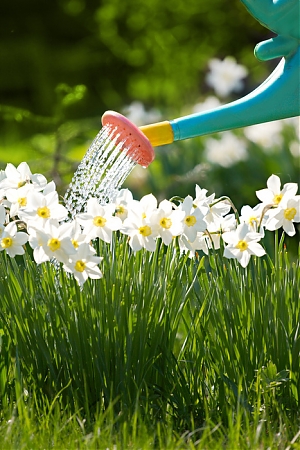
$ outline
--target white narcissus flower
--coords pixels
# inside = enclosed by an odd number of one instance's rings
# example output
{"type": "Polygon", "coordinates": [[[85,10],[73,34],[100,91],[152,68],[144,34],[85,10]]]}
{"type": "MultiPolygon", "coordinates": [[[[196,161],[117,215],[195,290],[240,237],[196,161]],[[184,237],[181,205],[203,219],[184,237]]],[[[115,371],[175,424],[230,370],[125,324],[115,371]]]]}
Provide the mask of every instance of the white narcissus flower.
{"type": "Polygon", "coordinates": [[[27,206],[19,210],[18,215],[22,220],[30,225],[34,222],[39,221],[41,226],[47,219],[54,219],[59,221],[63,220],[67,217],[68,213],[67,209],[63,205],[59,203],[58,193],[56,192],[55,183],[50,181],[46,186],[42,192],[35,191],[30,191],[27,196],[27,206]]]}
{"type": "Polygon", "coordinates": [[[61,237],[66,237],[70,238],[74,248],[77,249],[82,243],[89,242],[90,239],[84,234],[83,235],[81,227],[79,224],[76,219],[70,222],[66,222],[61,224],[60,227],[61,237]]]}
{"type": "Polygon", "coordinates": [[[187,196],[179,206],[177,210],[184,211],[185,215],[184,220],[184,227],[183,232],[189,241],[192,242],[196,239],[197,233],[205,231],[207,225],[205,221],[203,220],[209,209],[209,208],[204,206],[200,206],[195,208],[193,204],[193,199],[191,196],[187,196]]]}
{"type": "Polygon", "coordinates": [[[46,186],[47,182],[46,178],[40,174],[32,174],[27,162],[23,162],[18,165],[17,169],[12,163],[8,163],[5,170],[5,177],[0,183],[0,188],[5,190],[10,188],[17,189],[25,185],[25,184],[32,183],[35,189],[40,190],[46,186]]]}
{"type": "Polygon", "coordinates": [[[68,261],[63,266],[66,271],[72,273],[79,284],[82,285],[88,278],[95,279],[100,279],[103,275],[99,268],[97,265],[104,259],[101,257],[95,256],[95,251],[93,247],[87,243],[82,243],[74,254],[69,257],[68,261]]]}
{"type": "Polygon", "coordinates": [[[207,206],[212,203],[215,197],[215,195],[214,193],[209,196],[207,196],[208,189],[200,188],[199,185],[196,185],[195,188],[195,195],[194,204],[199,207],[200,206],[207,206]]]}
{"type": "Polygon", "coordinates": [[[204,219],[208,226],[208,227],[212,226],[218,228],[223,220],[224,216],[228,214],[231,208],[231,205],[226,201],[220,201],[216,200],[211,204],[209,206],[209,210],[204,219]]]}
{"type": "Polygon", "coordinates": [[[280,206],[270,212],[269,220],[268,218],[265,226],[267,230],[273,231],[282,227],[285,232],[290,236],[295,236],[296,232],[294,225],[295,222],[300,222],[300,197],[298,194],[297,196],[286,198],[286,200],[280,202],[280,206]]]}
{"type": "Polygon", "coordinates": [[[131,211],[127,219],[126,218],[121,229],[121,232],[129,236],[129,244],[134,252],[138,251],[144,248],[151,252],[155,251],[156,246],[156,242],[155,240],[158,234],[156,226],[151,223],[151,219],[145,219],[138,213],[140,212],[131,211]]]}
{"type": "Polygon", "coordinates": [[[221,166],[226,168],[230,167],[239,162],[247,159],[248,157],[247,147],[245,141],[239,138],[229,131],[224,131],[221,135],[220,139],[216,139],[211,137],[206,139],[205,146],[205,155],[208,161],[213,164],[217,164],[221,166]]]}
{"type": "Polygon", "coordinates": [[[0,242],[0,251],[5,250],[7,254],[11,257],[18,255],[23,255],[25,252],[23,246],[28,240],[28,235],[24,232],[18,232],[17,226],[15,222],[10,222],[4,229],[1,235],[0,242]]]}
{"type": "Polygon", "coordinates": [[[236,62],[235,58],[228,56],[223,61],[216,58],[213,58],[209,63],[209,68],[210,70],[206,77],[207,84],[213,88],[218,96],[223,97],[228,96],[231,92],[235,91],[239,91],[243,88],[243,84],[242,80],[248,75],[248,71],[245,67],[241,65],[236,62]]]}
{"type": "Polygon", "coordinates": [[[272,174],[267,181],[267,188],[256,191],[256,195],[261,202],[265,205],[279,206],[281,202],[288,198],[293,197],[296,195],[298,188],[298,183],[288,183],[284,184],[283,189],[281,189],[281,182],[280,178],[276,175],[272,174]]]}
{"type": "Polygon", "coordinates": [[[25,184],[25,185],[21,187],[18,189],[8,189],[5,193],[6,198],[10,205],[10,217],[14,217],[18,215],[20,210],[26,208],[27,204],[27,199],[30,192],[34,191],[34,186],[31,184],[25,184]]]}
{"type": "MultiPolygon", "coordinates": [[[[252,230],[253,231],[258,231],[258,227],[261,221],[264,205],[262,204],[258,204],[253,208],[248,205],[245,205],[241,208],[240,223],[246,223],[252,230]]],[[[260,228],[259,232],[263,231],[260,228]]]]}
{"type": "Polygon", "coordinates": [[[246,138],[258,145],[266,152],[274,151],[274,148],[282,146],[283,141],[283,137],[282,132],[284,122],[282,120],[274,121],[265,123],[257,124],[244,128],[244,134],[246,138]]]}
{"type": "Polygon", "coordinates": [[[224,256],[229,259],[236,258],[239,262],[244,269],[248,264],[250,260],[251,255],[262,256],[265,254],[265,250],[263,248],[258,242],[261,240],[262,236],[260,233],[252,232],[246,223],[237,225],[236,230],[223,233],[222,236],[224,242],[228,244],[225,248],[224,252],[224,256]]]}
{"type": "Polygon", "coordinates": [[[177,210],[173,210],[173,204],[167,200],[163,200],[159,205],[158,209],[152,213],[150,220],[151,226],[158,230],[158,232],[162,239],[165,245],[169,245],[172,241],[173,237],[178,236],[183,233],[184,223],[183,223],[185,215],[184,211],[177,210]]]}
{"type": "Polygon", "coordinates": [[[147,194],[140,199],[140,201],[134,200],[131,205],[131,209],[143,219],[149,219],[153,212],[157,210],[157,201],[156,197],[152,194],[147,194]]]}
{"type": "Polygon", "coordinates": [[[29,244],[34,250],[33,255],[37,264],[48,261],[54,258],[61,262],[65,263],[72,254],[76,252],[76,250],[69,236],[66,236],[64,224],[59,225],[58,221],[49,219],[39,229],[39,223],[37,220],[36,224],[28,227],[29,239],[29,244]]]}
{"type": "Polygon", "coordinates": [[[200,232],[198,232],[196,238],[193,242],[189,241],[187,238],[184,234],[180,236],[178,241],[179,245],[180,251],[185,253],[188,252],[188,256],[191,258],[195,257],[196,252],[201,250],[202,251],[207,255],[209,250],[212,246],[208,235],[204,233],[200,232]]]}
{"type": "Polygon", "coordinates": [[[99,238],[105,242],[110,243],[112,239],[112,231],[116,231],[120,229],[122,225],[121,218],[113,216],[115,209],[115,204],[100,205],[96,198],[90,198],[87,203],[87,212],[76,215],[76,219],[80,225],[84,228],[83,233],[90,239],[99,238]]]}
{"type": "Polygon", "coordinates": [[[216,250],[220,248],[220,242],[222,233],[234,230],[236,227],[236,219],[234,214],[229,214],[224,217],[220,216],[209,223],[207,228],[209,240],[208,240],[207,244],[209,248],[213,248],[216,250]]]}
{"type": "Polygon", "coordinates": [[[117,194],[116,198],[112,200],[115,205],[115,216],[121,218],[122,222],[127,218],[128,214],[128,209],[133,200],[133,196],[130,190],[128,189],[121,189],[117,194]]]}

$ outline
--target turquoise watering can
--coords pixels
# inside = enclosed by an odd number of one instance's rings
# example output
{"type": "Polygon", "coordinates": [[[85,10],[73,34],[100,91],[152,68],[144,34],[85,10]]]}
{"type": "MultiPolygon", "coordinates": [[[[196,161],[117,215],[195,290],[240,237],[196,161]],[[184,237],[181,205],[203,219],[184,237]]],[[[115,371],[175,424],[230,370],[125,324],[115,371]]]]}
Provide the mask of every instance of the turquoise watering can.
{"type": "Polygon", "coordinates": [[[256,57],[260,60],[265,61],[282,57],[278,65],[270,76],[257,88],[253,92],[238,100],[211,110],[186,116],[169,121],[161,122],[137,128],[121,115],[112,111],[106,112],[102,118],[102,125],[111,124],[119,132],[120,140],[124,140],[126,147],[128,138],[131,144],[130,148],[136,148],[129,153],[140,164],[146,166],[154,159],[154,152],[152,147],[169,144],[175,141],[271,121],[298,116],[300,115],[300,19],[300,0],[241,0],[249,12],[263,25],[278,35],[258,44],[254,51],[256,57]]]}

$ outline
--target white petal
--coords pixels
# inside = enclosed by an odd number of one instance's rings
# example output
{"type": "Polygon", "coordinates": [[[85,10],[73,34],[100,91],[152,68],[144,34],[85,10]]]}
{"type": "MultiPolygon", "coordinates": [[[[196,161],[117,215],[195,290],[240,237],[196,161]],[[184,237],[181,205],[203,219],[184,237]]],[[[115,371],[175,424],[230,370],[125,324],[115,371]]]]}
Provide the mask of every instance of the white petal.
{"type": "Polygon", "coordinates": [[[290,220],[284,220],[283,223],[283,228],[286,233],[290,236],[294,236],[296,233],[294,225],[292,221],[290,220]]]}
{"type": "Polygon", "coordinates": [[[132,236],[129,241],[129,244],[133,251],[137,251],[141,250],[142,246],[142,245],[139,239],[138,234],[137,236],[136,234],[132,236]]]}
{"type": "Polygon", "coordinates": [[[279,194],[281,189],[281,183],[280,178],[276,175],[272,174],[268,179],[267,181],[267,185],[268,189],[272,191],[275,194],[279,194]]]}
{"type": "Polygon", "coordinates": [[[260,257],[264,255],[266,253],[264,249],[259,243],[253,242],[251,243],[249,243],[248,248],[250,253],[260,257]]]}

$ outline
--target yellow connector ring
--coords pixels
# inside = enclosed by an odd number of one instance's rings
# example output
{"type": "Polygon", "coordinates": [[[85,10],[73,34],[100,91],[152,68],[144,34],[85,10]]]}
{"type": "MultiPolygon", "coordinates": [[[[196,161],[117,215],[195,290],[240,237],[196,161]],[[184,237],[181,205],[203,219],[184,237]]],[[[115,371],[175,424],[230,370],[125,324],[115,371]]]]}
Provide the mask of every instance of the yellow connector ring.
{"type": "Polygon", "coordinates": [[[174,135],[173,130],[169,121],[161,122],[140,127],[138,128],[143,132],[150,142],[153,147],[169,144],[174,141],[174,135]]]}

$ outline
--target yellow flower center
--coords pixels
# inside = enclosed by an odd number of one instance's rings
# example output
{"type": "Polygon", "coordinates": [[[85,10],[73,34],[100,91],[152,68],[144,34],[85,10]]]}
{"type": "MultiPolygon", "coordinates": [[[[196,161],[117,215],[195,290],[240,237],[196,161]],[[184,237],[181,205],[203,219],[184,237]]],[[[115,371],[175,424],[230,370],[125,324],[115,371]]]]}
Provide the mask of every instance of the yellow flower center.
{"type": "Polygon", "coordinates": [[[79,261],[76,261],[75,266],[74,265],[75,270],[79,272],[83,272],[85,270],[86,264],[86,263],[81,260],[77,260],[79,261]]]}
{"type": "Polygon", "coordinates": [[[274,204],[277,205],[279,204],[283,196],[282,194],[278,194],[274,196],[273,201],[274,204]]]}
{"type": "Polygon", "coordinates": [[[152,231],[150,226],[146,225],[144,226],[143,226],[139,228],[139,232],[142,236],[146,237],[150,235],[151,235],[152,231]]]}
{"type": "Polygon", "coordinates": [[[168,229],[172,226],[172,222],[170,218],[162,218],[159,223],[161,227],[166,228],[164,229],[168,229]]]}
{"type": "Polygon", "coordinates": [[[59,249],[61,245],[60,244],[60,240],[56,238],[52,238],[48,240],[47,245],[50,249],[53,252],[59,249]]]}
{"type": "Polygon", "coordinates": [[[289,208],[285,209],[284,214],[285,219],[290,220],[290,221],[293,220],[296,214],[296,210],[293,206],[292,208],[289,208]]]}
{"type": "Polygon", "coordinates": [[[18,201],[19,206],[21,207],[25,207],[27,204],[27,198],[25,197],[21,198],[19,198],[18,201]]]}
{"type": "Polygon", "coordinates": [[[242,251],[245,251],[248,247],[248,245],[246,241],[240,240],[236,246],[236,248],[237,248],[242,251]]]}
{"type": "Polygon", "coordinates": [[[12,238],[8,237],[6,237],[1,240],[1,247],[4,248],[8,248],[12,246],[13,244],[13,242],[12,238]]]}
{"type": "Polygon", "coordinates": [[[251,216],[250,218],[249,216],[248,223],[252,225],[253,225],[258,222],[258,221],[257,217],[253,216],[251,216]]]}
{"type": "Polygon", "coordinates": [[[37,212],[38,216],[44,219],[46,219],[50,217],[50,212],[49,208],[45,206],[46,207],[42,207],[38,208],[37,212]]]}
{"type": "Polygon", "coordinates": [[[195,225],[197,221],[195,217],[196,216],[190,215],[185,218],[185,224],[189,227],[193,226],[195,225]]]}
{"type": "Polygon", "coordinates": [[[125,207],[121,205],[117,205],[119,206],[116,206],[116,216],[120,216],[126,213],[127,211],[125,207]]]}
{"type": "Polygon", "coordinates": [[[26,183],[26,181],[20,181],[18,184],[18,188],[19,188],[23,187],[26,183]]]}
{"type": "Polygon", "coordinates": [[[75,249],[77,249],[79,246],[78,241],[77,241],[73,239],[71,241],[75,249]]]}
{"type": "Polygon", "coordinates": [[[106,222],[108,221],[103,217],[99,216],[95,216],[93,220],[93,224],[98,227],[104,227],[106,222]]]}

